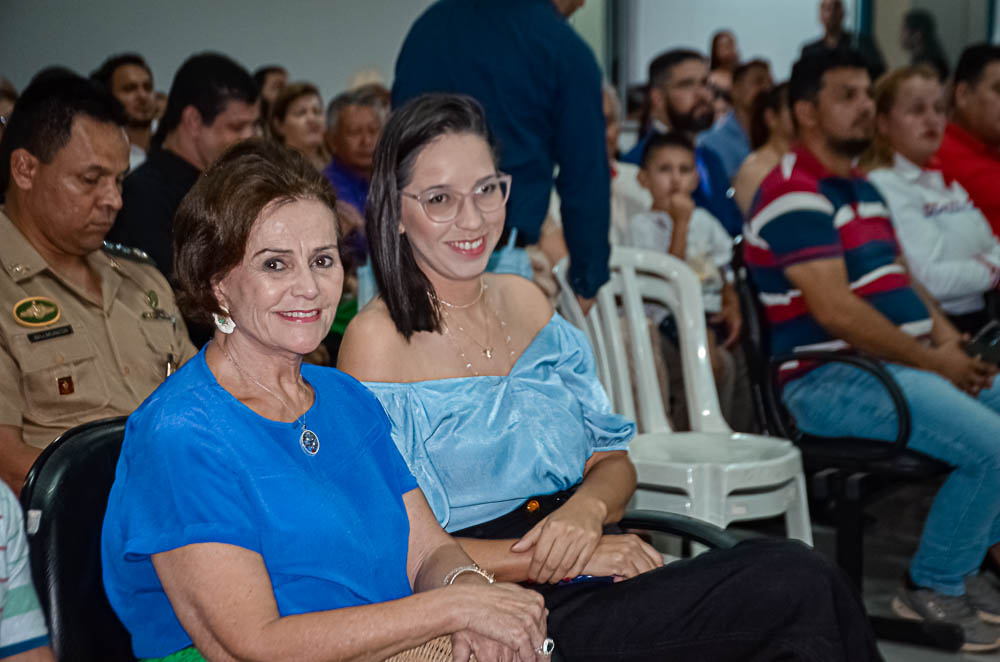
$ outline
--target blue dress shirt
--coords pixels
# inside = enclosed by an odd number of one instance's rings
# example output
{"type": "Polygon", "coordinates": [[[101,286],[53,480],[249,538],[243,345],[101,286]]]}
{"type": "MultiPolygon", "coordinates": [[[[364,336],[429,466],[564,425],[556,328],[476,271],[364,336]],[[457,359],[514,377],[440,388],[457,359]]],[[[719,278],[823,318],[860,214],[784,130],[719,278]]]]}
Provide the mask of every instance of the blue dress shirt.
{"type": "Polygon", "coordinates": [[[699,140],[700,145],[712,150],[719,158],[730,181],[736,173],[743,162],[751,152],[749,136],[732,111],[731,111],[722,122],[701,136],[699,140]]]}

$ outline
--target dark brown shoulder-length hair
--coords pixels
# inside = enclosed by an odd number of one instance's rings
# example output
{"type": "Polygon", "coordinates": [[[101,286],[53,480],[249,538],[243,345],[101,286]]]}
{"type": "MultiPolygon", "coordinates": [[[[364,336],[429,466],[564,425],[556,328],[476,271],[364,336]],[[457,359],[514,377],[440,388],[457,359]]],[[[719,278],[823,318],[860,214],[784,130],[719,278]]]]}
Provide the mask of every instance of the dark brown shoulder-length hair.
{"type": "Polygon", "coordinates": [[[211,325],[211,314],[223,312],[213,292],[213,286],[242,261],[251,230],[266,208],[297,200],[315,200],[322,203],[335,213],[335,195],[327,180],[298,153],[266,139],[253,138],[234,145],[202,174],[180,205],[173,220],[175,277],[178,306],[188,320],[211,325]]]}
{"type": "Polygon", "coordinates": [[[442,135],[451,134],[472,134],[482,137],[488,144],[496,160],[496,151],[482,107],[473,98],[463,95],[434,93],[417,96],[392,113],[379,138],[374,155],[372,177],[366,205],[366,228],[376,283],[397,330],[408,340],[416,332],[441,330],[440,309],[432,301],[433,287],[417,264],[407,237],[399,231],[401,219],[401,192],[412,180],[414,163],[424,147],[442,135]]]}

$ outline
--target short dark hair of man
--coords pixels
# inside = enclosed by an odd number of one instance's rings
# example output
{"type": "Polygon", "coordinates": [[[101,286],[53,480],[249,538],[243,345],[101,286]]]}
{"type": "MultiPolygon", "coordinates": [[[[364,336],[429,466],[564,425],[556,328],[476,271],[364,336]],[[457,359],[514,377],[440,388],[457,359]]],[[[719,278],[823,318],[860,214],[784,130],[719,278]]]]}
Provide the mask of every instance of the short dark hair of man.
{"type": "Polygon", "coordinates": [[[988,65],[1000,60],[1000,46],[986,43],[979,43],[967,47],[962,53],[956,66],[953,82],[956,86],[960,83],[966,83],[971,86],[975,86],[979,81],[988,65]]]}
{"type": "Polygon", "coordinates": [[[734,68],[732,76],[733,82],[734,84],[756,68],[760,68],[770,73],[770,62],[761,58],[755,58],[741,63],[734,68]]]}
{"type": "Polygon", "coordinates": [[[161,144],[164,138],[180,124],[182,112],[187,106],[193,106],[198,110],[203,124],[211,125],[217,116],[223,112],[230,101],[238,101],[250,104],[256,103],[259,93],[258,86],[246,69],[225,55],[209,52],[195,55],[187,59],[177,71],[168,94],[167,106],[153,140],[153,144],[161,144]]]}
{"type": "Polygon", "coordinates": [[[434,287],[418,266],[407,236],[398,232],[402,213],[401,192],[411,181],[416,160],[426,146],[442,135],[464,133],[479,136],[488,143],[496,161],[494,141],[481,106],[476,100],[466,95],[432,93],[414,97],[391,114],[380,136],[375,149],[371,183],[366,205],[366,234],[369,240],[373,269],[376,282],[396,328],[407,340],[417,331],[441,331],[441,316],[438,304],[428,296],[434,294],[434,287]]]}
{"type": "Polygon", "coordinates": [[[823,77],[828,71],[842,68],[861,69],[868,71],[868,64],[863,55],[854,49],[846,48],[838,48],[833,50],[801,57],[793,66],[789,84],[788,97],[790,106],[794,107],[797,102],[801,100],[815,102],[822,87],[823,77]]]}
{"type": "Polygon", "coordinates": [[[679,64],[691,60],[706,60],[705,56],[696,50],[688,49],[674,49],[660,54],[651,61],[648,68],[648,83],[651,88],[658,88],[666,83],[673,68],[679,64]]]}
{"type": "Polygon", "coordinates": [[[788,106],[788,82],[786,81],[759,93],[754,99],[751,117],[750,135],[751,149],[757,150],[770,140],[770,130],[767,123],[766,114],[768,110],[774,113],[780,113],[783,107],[788,106]]]}
{"type": "Polygon", "coordinates": [[[643,169],[647,168],[651,160],[659,150],[667,148],[678,148],[691,153],[693,159],[695,156],[695,146],[693,140],[683,132],[675,131],[669,131],[665,133],[656,133],[651,136],[644,147],[640,164],[643,169]]]}
{"type": "Polygon", "coordinates": [[[126,127],[126,118],[121,104],[104,89],[91,81],[71,72],[52,70],[43,75],[36,76],[17,100],[16,110],[9,119],[0,142],[0,183],[5,193],[9,184],[11,154],[22,147],[43,163],[49,163],[70,140],[73,119],[81,114],[99,122],[126,127]]]}
{"type": "Polygon", "coordinates": [[[326,126],[331,129],[335,128],[339,115],[346,107],[353,106],[371,107],[376,110],[376,114],[384,121],[388,111],[387,107],[377,89],[369,84],[342,93],[333,98],[329,103],[326,110],[326,126]]]}
{"type": "Polygon", "coordinates": [[[174,260],[177,302],[185,318],[210,326],[212,314],[223,313],[211,287],[242,261],[251,230],[265,208],[297,200],[313,200],[324,204],[335,214],[336,197],[327,180],[298,153],[265,138],[250,138],[231,147],[205,171],[182,201],[174,219],[174,260]]]}
{"type": "Polygon", "coordinates": [[[287,73],[286,69],[279,65],[274,64],[262,66],[255,70],[253,74],[253,78],[259,89],[262,89],[269,75],[273,73],[287,73]]]}
{"type": "Polygon", "coordinates": [[[152,77],[152,71],[144,59],[139,54],[133,53],[123,53],[114,55],[105,60],[98,69],[91,73],[90,78],[98,84],[110,91],[112,86],[112,81],[115,71],[122,66],[129,65],[133,65],[141,67],[152,77]]]}

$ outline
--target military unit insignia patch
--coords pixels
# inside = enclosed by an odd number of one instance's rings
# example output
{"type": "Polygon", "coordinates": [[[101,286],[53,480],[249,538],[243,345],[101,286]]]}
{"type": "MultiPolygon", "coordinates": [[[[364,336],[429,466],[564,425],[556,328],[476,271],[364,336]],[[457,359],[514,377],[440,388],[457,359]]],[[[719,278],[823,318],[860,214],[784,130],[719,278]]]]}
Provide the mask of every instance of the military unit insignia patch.
{"type": "Polygon", "coordinates": [[[13,314],[17,323],[27,327],[41,327],[53,324],[60,319],[61,311],[57,303],[48,297],[37,296],[22,299],[13,305],[13,314]]]}

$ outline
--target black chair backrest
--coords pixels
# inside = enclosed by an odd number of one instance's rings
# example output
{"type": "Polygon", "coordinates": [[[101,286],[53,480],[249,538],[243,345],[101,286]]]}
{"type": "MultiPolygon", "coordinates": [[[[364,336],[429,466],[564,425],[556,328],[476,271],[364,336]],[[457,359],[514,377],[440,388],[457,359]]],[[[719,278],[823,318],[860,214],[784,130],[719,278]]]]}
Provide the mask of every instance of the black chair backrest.
{"type": "Polygon", "coordinates": [[[29,538],[32,577],[48,622],[53,649],[59,662],[134,662],[130,636],[110,606],[103,587],[100,542],[103,519],[124,436],[125,417],[118,417],[89,423],[69,430],[44,450],[29,472],[21,496],[29,538]]]}
{"type": "Polygon", "coordinates": [[[747,366],[748,375],[751,385],[753,401],[758,420],[767,435],[780,435],[780,429],[774,420],[774,413],[767,401],[772,398],[766,378],[769,369],[770,337],[763,308],[744,261],[743,248],[744,239],[740,237],[735,241],[733,251],[733,268],[735,284],[743,320],[743,331],[741,335],[741,345],[747,366]]]}

